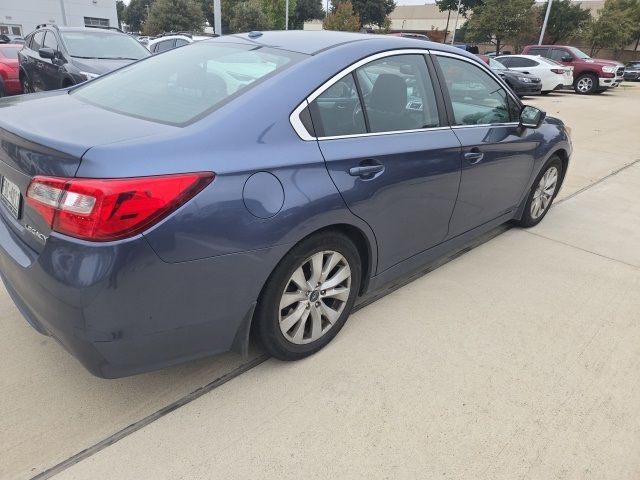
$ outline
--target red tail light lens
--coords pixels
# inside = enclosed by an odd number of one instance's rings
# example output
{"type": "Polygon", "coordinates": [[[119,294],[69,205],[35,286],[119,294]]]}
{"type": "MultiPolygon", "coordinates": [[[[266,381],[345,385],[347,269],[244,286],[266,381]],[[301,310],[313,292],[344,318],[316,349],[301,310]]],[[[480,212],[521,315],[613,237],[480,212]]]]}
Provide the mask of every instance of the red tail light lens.
{"type": "Polygon", "coordinates": [[[72,179],[37,176],[32,179],[27,191],[27,203],[40,213],[53,230],[78,238],[95,241],[109,241],[133,236],[150,227],[191,199],[215,178],[212,172],[193,173],[163,176],[119,179],[72,179]]]}
{"type": "Polygon", "coordinates": [[[556,74],[564,74],[565,70],[564,69],[556,68],[552,68],[551,71],[556,74]]]}

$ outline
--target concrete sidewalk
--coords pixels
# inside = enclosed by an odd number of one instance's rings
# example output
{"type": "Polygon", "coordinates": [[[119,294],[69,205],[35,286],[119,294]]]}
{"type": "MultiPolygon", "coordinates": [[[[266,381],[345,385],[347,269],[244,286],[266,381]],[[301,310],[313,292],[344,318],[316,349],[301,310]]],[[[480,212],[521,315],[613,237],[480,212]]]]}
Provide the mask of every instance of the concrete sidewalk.
{"type": "MultiPolygon", "coordinates": [[[[595,182],[640,159],[640,139],[633,132],[640,123],[640,87],[588,97],[560,93],[526,100],[563,119],[573,129],[574,157],[560,199],[588,189],[558,205],[537,229],[510,231],[357,313],[326,352],[295,364],[266,363],[70,469],[60,476],[109,478],[150,477],[159,469],[162,477],[242,478],[253,471],[258,478],[306,474],[311,477],[346,476],[432,477],[441,476],[511,478],[531,467],[531,478],[627,478],[640,475],[638,451],[640,416],[629,407],[638,403],[638,281],[640,216],[637,212],[638,166],[630,167],[594,186],[595,182]]],[[[30,329],[0,286],[0,410],[0,479],[20,480],[33,477],[239,367],[243,360],[232,353],[149,374],[113,381],[94,378],[56,343],[30,329]]]]}
{"type": "Polygon", "coordinates": [[[635,204],[640,185],[640,165],[635,165],[555,207],[542,227],[526,231],[514,229],[356,313],[330,347],[307,360],[288,364],[271,360],[63,472],[58,479],[292,478],[467,478],[471,479],[558,478],[637,478],[640,474],[640,293],[640,218],[635,204]],[[593,212],[595,221],[585,221],[585,212],[593,212]]]}

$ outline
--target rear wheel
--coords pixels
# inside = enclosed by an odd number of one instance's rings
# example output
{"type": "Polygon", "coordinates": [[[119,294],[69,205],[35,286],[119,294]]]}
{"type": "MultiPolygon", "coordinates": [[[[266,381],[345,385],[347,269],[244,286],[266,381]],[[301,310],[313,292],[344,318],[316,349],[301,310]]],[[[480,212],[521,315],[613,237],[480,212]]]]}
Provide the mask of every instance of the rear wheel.
{"type": "Polygon", "coordinates": [[[292,249],[276,268],[269,279],[262,294],[256,310],[257,333],[266,350],[274,357],[284,360],[300,359],[317,352],[333,339],[347,320],[359,290],[361,275],[361,261],[356,247],[346,236],[333,232],[326,232],[309,237],[292,249]]]}
{"type": "Polygon", "coordinates": [[[553,157],[541,171],[533,184],[526,203],[522,217],[518,223],[521,227],[531,227],[538,224],[544,217],[550,208],[553,201],[559,190],[560,183],[562,176],[562,163],[558,157],[553,157]]]}
{"type": "Polygon", "coordinates": [[[591,74],[581,74],[576,80],[574,84],[574,89],[576,93],[581,94],[591,94],[595,92],[598,87],[598,79],[595,75],[591,74]]]}
{"type": "Polygon", "coordinates": [[[541,91],[541,95],[547,95],[551,93],[553,91],[541,91]]]}

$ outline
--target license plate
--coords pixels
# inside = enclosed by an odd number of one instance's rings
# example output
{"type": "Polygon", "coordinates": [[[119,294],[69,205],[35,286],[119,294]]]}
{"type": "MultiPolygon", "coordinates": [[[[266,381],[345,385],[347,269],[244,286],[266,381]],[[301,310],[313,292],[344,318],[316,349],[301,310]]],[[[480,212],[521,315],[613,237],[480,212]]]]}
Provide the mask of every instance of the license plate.
{"type": "Polygon", "coordinates": [[[19,188],[17,185],[10,181],[6,177],[2,177],[2,185],[0,191],[0,199],[5,206],[15,218],[19,218],[21,200],[21,196],[19,188]]]}

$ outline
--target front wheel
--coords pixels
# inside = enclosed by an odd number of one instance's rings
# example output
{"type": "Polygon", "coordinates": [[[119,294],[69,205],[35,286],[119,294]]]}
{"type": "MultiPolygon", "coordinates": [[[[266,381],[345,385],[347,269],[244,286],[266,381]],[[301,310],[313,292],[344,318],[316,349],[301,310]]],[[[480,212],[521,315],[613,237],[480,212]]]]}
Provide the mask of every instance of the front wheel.
{"type": "Polygon", "coordinates": [[[21,75],[20,80],[21,85],[22,89],[22,94],[26,94],[33,93],[33,89],[29,80],[26,75],[21,75]]]}
{"type": "Polygon", "coordinates": [[[333,339],[347,320],[360,288],[361,274],[361,260],[357,249],[347,236],[334,232],[325,232],[310,237],[293,248],[278,265],[270,277],[259,300],[255,318],[258,336],[266,350],[274,357],[284,360],[294,360],[303,358],[317,352],[333,339]]]}
{"type": "Polygon", "coordinates": [[[561,161],[557,158],[553,158],[542,170],[534,182],[528,197],[526,203],[522,217],[518,222],[521,227],[531,227],[537,225],[544,217],[550,208],[553,201],[559,190],[560,183],[562,176],[562,166],[561,161]]]}
{"type": "Polygon", "coordinates": [[[598,87],[598,79],[595,75],[591,74],[581,74],[576,80],[574,85],[574,89],[576,93],[581,94],[591,94],[595,92],[598,87]]]}

